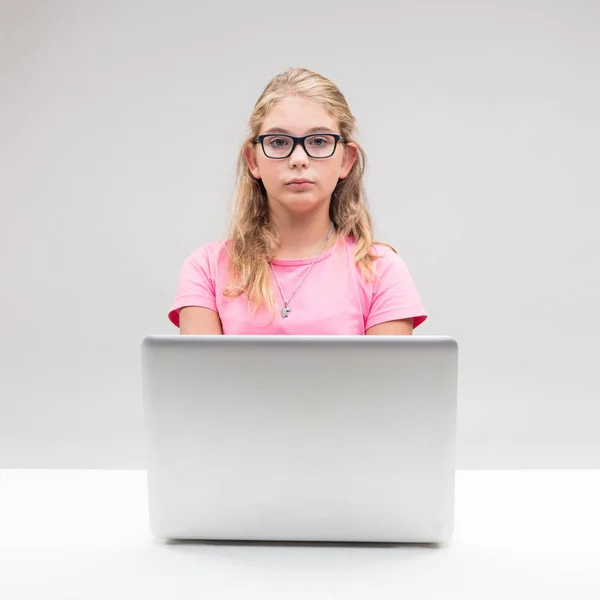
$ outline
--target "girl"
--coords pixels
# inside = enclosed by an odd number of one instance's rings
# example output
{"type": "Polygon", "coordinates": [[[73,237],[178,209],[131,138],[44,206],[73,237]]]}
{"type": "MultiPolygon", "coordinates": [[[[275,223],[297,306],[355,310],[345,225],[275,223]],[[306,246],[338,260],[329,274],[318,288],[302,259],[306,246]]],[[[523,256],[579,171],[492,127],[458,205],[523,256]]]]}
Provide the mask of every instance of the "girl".
{"type": "Polygon", "coordinates": [[[427,317],[406,265],[390,246],[374,242],[372,223],[366,203],[363,180],[366,157],[361,147],[353,139],[355,120],[342,93],[331,81],[307,69],[290,69],[272,79],[256,103],[250,119],[250,133],[239,154],[237,175],[237,193],[228,240],[204,244],[185,261],[181,271],[177,296],[169,314],[170,321],[180,328],[181,334],[362,335],[409,335],[427,317]]]}

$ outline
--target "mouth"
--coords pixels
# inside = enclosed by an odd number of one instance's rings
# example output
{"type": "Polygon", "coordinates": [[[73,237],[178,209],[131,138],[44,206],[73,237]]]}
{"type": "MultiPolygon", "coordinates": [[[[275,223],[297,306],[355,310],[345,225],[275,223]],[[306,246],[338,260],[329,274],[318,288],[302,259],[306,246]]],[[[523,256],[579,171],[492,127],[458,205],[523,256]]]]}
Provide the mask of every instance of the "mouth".
{"type": "Polygon", "coordinates": [[[313,182],[309,180],[305,179],[297,178],[299,179],[294,179],[289,181],[286,185],[294,189],[305,189],[313,185],[313,182]]]}

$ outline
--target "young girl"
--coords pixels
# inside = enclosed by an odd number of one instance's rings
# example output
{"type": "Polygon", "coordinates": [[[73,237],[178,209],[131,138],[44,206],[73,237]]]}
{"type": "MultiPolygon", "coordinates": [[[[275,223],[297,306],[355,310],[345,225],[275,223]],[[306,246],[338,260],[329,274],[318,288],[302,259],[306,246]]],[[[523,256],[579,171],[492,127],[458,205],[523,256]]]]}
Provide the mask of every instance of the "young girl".
{"type": "Polygon", "coordinates": [[[181,270],[178,293],[168,317],[185,334],[409,335],[427,316],[406,266],[391,247],[374,242],[372,224],[365,198],[363,178],[366,157],[361,147],[353,139],[355,120],[342,93],[331,81],[306,69],[290,69],[272,79],[256,103],[250,119],[250,134],[241,149],[238,162],[238,186],[229,239],[205,244],[187,258],[181,270]]]}

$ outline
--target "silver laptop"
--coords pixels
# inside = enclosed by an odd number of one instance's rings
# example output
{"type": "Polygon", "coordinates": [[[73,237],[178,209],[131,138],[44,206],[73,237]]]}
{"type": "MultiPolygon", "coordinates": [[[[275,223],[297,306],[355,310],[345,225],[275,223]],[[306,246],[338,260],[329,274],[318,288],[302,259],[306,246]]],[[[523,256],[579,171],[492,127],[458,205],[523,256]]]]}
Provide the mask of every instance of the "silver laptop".
{"type": "Polygon", "coordinates": [[[456,413],[457,397],[457,344],[452,338],[425,336],[150,336],[142,344],[143,387],[148,456],[147,471],[151,530],[156,537],[178,539],[361,542],[395,542],[443,543],[450,540],[453,529],[456,413]]]}

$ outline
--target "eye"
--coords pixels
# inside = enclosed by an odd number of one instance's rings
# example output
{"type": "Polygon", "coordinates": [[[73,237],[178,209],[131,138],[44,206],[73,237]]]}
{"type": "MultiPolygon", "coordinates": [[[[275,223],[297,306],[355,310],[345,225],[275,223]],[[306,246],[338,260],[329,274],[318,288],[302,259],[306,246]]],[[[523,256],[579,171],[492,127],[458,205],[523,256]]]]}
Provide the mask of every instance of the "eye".
{"type": "Polygon", "coordinates": [[[331,143],[331,140],[327,137],[321,136],[317,136],[319,137],[314,137],[309,139],[309,144],[317,147],[324,146],[325,146],[331,143]]]}
{"type": "Polygon", "coordinates": [[[280,137],[270,137],[266,139],[268,145],[274,148],[282,148],[287,146],[290,144],[290,140],[286,138],[280,137]]]}

